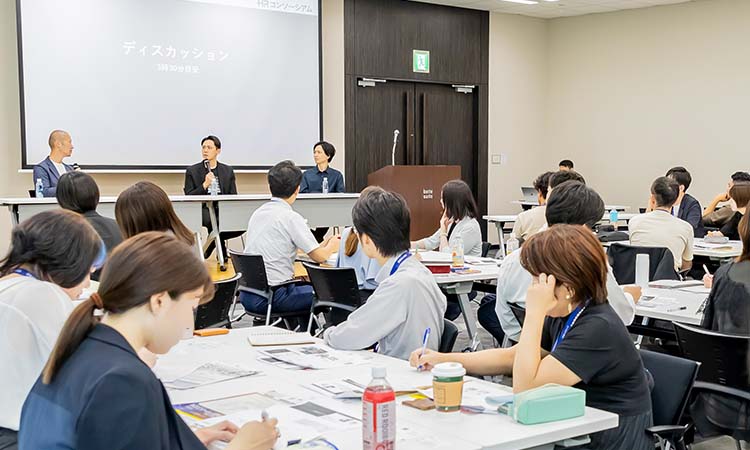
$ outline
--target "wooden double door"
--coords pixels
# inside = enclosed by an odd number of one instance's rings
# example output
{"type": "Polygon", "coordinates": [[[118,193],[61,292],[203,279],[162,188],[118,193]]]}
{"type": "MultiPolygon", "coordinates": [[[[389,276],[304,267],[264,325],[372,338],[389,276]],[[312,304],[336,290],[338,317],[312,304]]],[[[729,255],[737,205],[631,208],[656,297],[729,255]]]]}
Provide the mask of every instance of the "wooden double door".
{"type": "Polygon", "coordinates": [[[468,183],[477,198],[478,190],[478,132],[478,97],[476,89],[469,93],[458,91],[468,89],[445,84],[386,80],[372,81],[368,79],[351,77],[354,105],[348,109],[347,132],[353,134],[353,139],[348,139],[346,158],[354,158],[347,165],[347,185],[349,191],[358,192],[367,186],[367,175],[391,163],[394,129],[400,132],[395,154],[395,164],[400,165],[460,165],[462,179],[468,183]]]}

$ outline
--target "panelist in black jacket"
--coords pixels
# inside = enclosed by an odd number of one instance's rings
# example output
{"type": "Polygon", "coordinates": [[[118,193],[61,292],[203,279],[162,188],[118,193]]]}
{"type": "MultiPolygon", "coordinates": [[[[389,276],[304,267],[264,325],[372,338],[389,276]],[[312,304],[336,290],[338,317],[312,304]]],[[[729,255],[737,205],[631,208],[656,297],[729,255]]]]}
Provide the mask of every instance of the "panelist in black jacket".
{"type": "MultiPolygon", "coordinates": [[[[203,161],[187,168],[184,186],[184,195],[209,195],[215,192],[218,195],[228,195],[237,194],[236,179],[232,166],[218,162],[218,157],[221,153],[221,142],[218,137],[211,135],[202,139],[201,144],[203,161]]],[[[225,257],[226,255],[226,240],[241,236],[243,231],[221,233],[220,238],[225,257]]],[[[205,205],[203,211],[203,225],[208,229],[209,233],[213,230],[208,209],[205,205]]],[[[205,258],[209,257],[214,248],[214,242],[211,242],[205,252],[205,258]]],[[[218,217],[218,204],[214,209],[218,217]]]]}

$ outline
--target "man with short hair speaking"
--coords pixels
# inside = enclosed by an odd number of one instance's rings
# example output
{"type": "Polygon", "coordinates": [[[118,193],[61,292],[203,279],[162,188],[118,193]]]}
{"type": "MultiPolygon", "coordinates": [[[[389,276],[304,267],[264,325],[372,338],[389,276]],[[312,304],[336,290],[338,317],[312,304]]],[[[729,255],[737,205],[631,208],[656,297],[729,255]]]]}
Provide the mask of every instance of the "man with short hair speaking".
{"type": "Polygon", "coordinates": [[[73,151],[72,138],[68,132],[61,130],[53,130],[50,135],[48,142],[50,149],[50,155],[33,168],[33,184],[36,188],[36,182],[41,179],[43,188],[42,192],[45,197],[55,197],[57,183],[60,177],[66,173],[74,170],[74,166],[63,163],[63,159],[71,156],[73,151]]]}

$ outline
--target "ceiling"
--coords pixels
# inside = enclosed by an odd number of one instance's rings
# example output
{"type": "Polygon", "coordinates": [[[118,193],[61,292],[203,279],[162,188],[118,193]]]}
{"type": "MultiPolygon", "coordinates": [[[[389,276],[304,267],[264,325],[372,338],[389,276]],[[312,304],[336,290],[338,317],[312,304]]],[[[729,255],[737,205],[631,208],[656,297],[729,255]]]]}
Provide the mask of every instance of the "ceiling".
{"type": "Polygon", "coordinates": [[[501,13],[518,14],[546,19],[616,11],[688,2],[692,0],[559,0],[555,1],[547,0],[522,0],[538,2],[534,4],[526,4],[514,3],[503,0],[413,0],[415,1],[491,11],[501,13]]]}

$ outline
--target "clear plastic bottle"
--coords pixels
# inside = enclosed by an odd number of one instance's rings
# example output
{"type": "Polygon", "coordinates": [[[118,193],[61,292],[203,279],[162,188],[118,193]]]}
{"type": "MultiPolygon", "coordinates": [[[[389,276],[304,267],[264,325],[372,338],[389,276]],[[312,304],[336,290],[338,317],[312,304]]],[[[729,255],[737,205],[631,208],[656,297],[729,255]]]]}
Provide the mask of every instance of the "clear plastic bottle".
{"type": "Polygon", "coordinates": [[[36,179],[35,188],[35,197],[38,198],[43,198],[44,196],[44,190],[43,183],[41,178],[36,179]]]}
{"type": "Polygon", "coordinates": [[[326,177],[324,177],[322,183],[322,193],[324,194],[328,194],[329,192],[329,187],[328,178],[326,177]]]}
{"type": "Polygon", "coordinates": [[[506,255],[509,255],[515,251],[520,247],[520,243],[515,234],[511,233],[510,237],[506,243],[506,255]]]}
{"type": "Polygon", "coordinates": [[[452,258],[452,267],[460,268],[464,267],[465,260],[464,255],[464,246],[462,238],[456,235],[451,246],[452,258]]]}
{"type": "Polygon", "coordinates": [[[619,212],[615,209],[614,208],[610,210],[609,215],[610,224],[614,226],[614,230],[617,230],[618,226],[617,224],[619,219],[619,212]]]}
{"type": "Polygon", "coordinates": [[[363,431],[363,450],[395,450],[396,430],[396,412],[395,393],[386,379],[386,369],[382,367],[372,367],[372,380],[364,392],[362,401],[363,409],[362,417],[363,431]]]}
{"type": "Polygon", "coordinates": [[[208,190],[210,195],[214,196],[219,194],[219,189],[218,178],[215,177],[212,181],[210,185],[208,190]]]}

